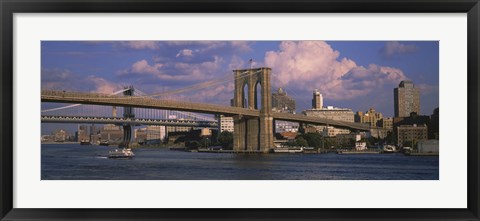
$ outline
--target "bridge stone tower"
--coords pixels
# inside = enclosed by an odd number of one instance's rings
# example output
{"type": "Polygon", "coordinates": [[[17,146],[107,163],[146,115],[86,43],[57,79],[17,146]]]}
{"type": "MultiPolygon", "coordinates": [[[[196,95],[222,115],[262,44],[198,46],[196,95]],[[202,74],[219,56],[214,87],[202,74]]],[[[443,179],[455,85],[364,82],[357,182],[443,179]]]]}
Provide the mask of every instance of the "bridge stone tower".
{"type": "MultiPolygon", "coordinates": [[[[123,140],[120,146],[124,148],[129,148],[132,138],[132,125],[128,124],[123,124],[123,140]]],[[[135,116],[133,107],[130,107],[126,106],[128,107],[123,107],[124,111],[123,116],[125,118],[134,118],[135,116]]],[[[126,89],[123,93],[124,96],[133,96],[134,94],[134,90],[133,86],[131,86],[124,88],[126,89]]]]}
{"type": "Polygon", "coordinates": [[[256,109],[260,111],[260,116],[258,117],[234,116],[234,142],[233,147],[235,151],[255,151],[268,152],[273,146],[273,121],[272,112],[271,89],[270,80],[271,68],[262,67],[253,69],[234,70],[235,82],[235,88],[233,106],[251,109],[256,109]],[[259,92],[261,97],[259,102],[257,99],[259,92]],[[257,91],[257,85],[260,84],[260,91],[257,91]]]}

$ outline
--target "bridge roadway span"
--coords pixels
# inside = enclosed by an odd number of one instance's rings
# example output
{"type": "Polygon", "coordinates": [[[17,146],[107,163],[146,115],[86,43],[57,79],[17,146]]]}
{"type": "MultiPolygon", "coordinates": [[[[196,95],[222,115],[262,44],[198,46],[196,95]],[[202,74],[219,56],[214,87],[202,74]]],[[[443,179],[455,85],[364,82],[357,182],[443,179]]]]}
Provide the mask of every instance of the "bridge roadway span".
{"type": "Polygon", "coordinates": [[[115,124],[143,125],[151,125],[174,126],[202,127],[209,127],[214,128],[218,127],[218,123],[214,121],[200,121],[194,120],[160,119],[129,118],[113,117],[99,117],[77,116],[55,116],[41,115],[41,122],[46,123],[92,123],[115,124]]]}
{"type": "MultiPolygon", "coordinates": [[[[250,109],[220,105],[201,103],[156,99],[148,97],[137,96],[107,95],[103,94],[80,92],[57,91],[51,90],[42,90],[41,95],[41,101],[44,102],[69,103],[88,104],[112,106],[129,106],[139,108],[161,109],[172,110],[176,110],[201,113],[216,114],[221,114],[229,116],[241,115],[245,117],[259,117],[260,113],[259,111],[250,109]]],[[[365,131],[371,130],[367,124],[347,122],[307,116],[298,114],[280,113],[273,112],[272,116],[275,120],[279,120],[296,122],[313,124],[328,125],[343,128],[365,131]]]]}

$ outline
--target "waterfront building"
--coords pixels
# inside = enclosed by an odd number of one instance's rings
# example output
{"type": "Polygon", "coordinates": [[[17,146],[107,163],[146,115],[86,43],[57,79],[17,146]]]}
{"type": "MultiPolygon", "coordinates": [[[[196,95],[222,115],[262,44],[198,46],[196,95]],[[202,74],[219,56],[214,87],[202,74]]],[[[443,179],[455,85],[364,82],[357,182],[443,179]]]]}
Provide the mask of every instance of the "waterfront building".
{"type": "Polygon", "coordinates": [[[386,138],[389,132],[392,132],[392,129],[378,128],[371,128],[369,132],[369,136],[376,138],[382,139],[386,138]]]}
{"type": "Polygon", "coordinates": [[[295,140],[298,134],[297,132],[280,132],[282,133],[278,133],[282,139],[290,141],[295,140]]]}
{"type": "Polygon", "coordinates": [[[58,129],[60,130],[55,130],[53,133],[55,143],[56,142],[65,142],[66,138],[66,131],[62,129],[58,129]]]}
{"type": "Polygon", "coordinates": [[[420,125],[414,124],[412,125],[401,125],[396,128],[397,145],[400,146],[404,146],[402,145],[407,144],[412,147],[419,141],[426,140],[428,139],[428,127],[426,124],[420,125]]]}
{"type": "Polygon", "coordinates": [[[370,108],[367,112],[363,113],[364,112],[357,112],[355,116],[355,122],[368,124],[372,127],[369,132],[369,136],[382,139],[386,137],[389,132],[392,132],[393,128],[393,118],[384,118],[382,113],[378,112],[376,112],[374,108],[370,108]]]}
{"type": "MultiPolygon", "coordinates": [[[[193,129],[189,126],[166,126],[166,128],[167,134],[171,132],[187,132],[193,129]]],[[[177,119],[177,116],[175,115],[170,115],[169,114],[168,119],[177,119]]],[[[190,119],[181,118],[177,120],[188,120],[190,119]]]]}
{"type": "Polygon", "coordinates": [[[321,93],[316,89],[313,92],[312,105],[312,109],[319,110],[323,108],[323,97],[321,93]]]}
{"type": "MultiPolygon", "coordinates": [[[[399,126],[404,125],[426,125],[428,128],[430,124],[430,116],[426,116],[418,115],[417,113],[413,112],[407,117],[395,117],[393,120],[394,134],[396,135],[398,134],[397,129],[399,126]]],[[[434,138],[429,137],[432,139],[434,138]]]]}
{"type": "Polygon", "coordinates": [[[323,128],[322,135],[325,137],[335,137],[340,134],[349,134],[350,132],[350,130],[346,129],[336,128],[332,126],[326,126],[323,128]]]}
{"type": "Polygon", "coordinates": [[[120,142],[123,138],[123,129],[121,126],[117,126],[113,124],[106,124],[100,130],[100,137],[101,141],[107,141],[111,144],[115,144],[120,142]]]}
{"type": "MultiPolygon", "coordinates": [[[[340,121],[351,122],[355,121],[354,113],[351,109],[345,108],[340,108],[331,106],[323,107],[323,97],[318,90],[313,91],[312,105],[312,109],[308,109],[302,112],[307,116],[316,117],[340,121]]],[[[321,126],[316,125],[315,127],[317,131],[326,134],[350,133],[350,130],[344,129],[336,129],[328,128],[325,125],[321,126]]]]}
{"type": "Polygon", "coordinates": [[[398,87],[394,89],[394,111],[395,117],[408,117],[413,112],[420,113],[420,102],[419,89],[415,87],[412,81],[401,81],[398,87]]]}
{"type": "Polygon", "coordinates": [[[174,132],[187,132],[191,130],[192,128],[193,127],[185,126],[167,126],[166,129],[167,129],[167,133],[174,132]]]}
{"type": "Polygon", "coordinates": [[[430,116],[424,115],[418,115],[417,113],[413,112],[407,117],[395,117],[393,120],[393,126],[405,125],[409,125],[418,124],[418,125],[425,124],[428,126],[430,123],[430,116]]]}
{"type": "MultiPolygon", "coordinates": [[[[305,110],[304,113],[307,116],[323,118],[334,120],[350,122],[354,122],[354,113],[351,109],[345,108],[339,108],[331,106],[327,106],[326,108],[318,109],[313,109],[305,110]]],[[[314,126],[317,130],[318,131],[323,131],[326,126],[314,126]]],[[[349,133],[350,131],[346,129],[340,129],[342,130],[337,130],[342,132],[349,133]]]]}
{"type": "Polygon", "coordinates": [[[275,138],[274,143],[275,147],[285,147],[288,142],[295,141],[296,138],[298,134],[297,132],[282,132],[280,133],[275,133],[275,138]]]}
{"type": "Polygon", "coordinates": [[[291,132],[298,132],[299,127],[299,123],[297,122],[279,121],[274,121],[275,123],[275,131],[276,133],[291,132]]]}
{"type": "Polygon", "coordinates": [[[380,120],[379,121],[378,127],[383,127],[381,128],[386,129],[392,131],[393,127],[393,118],[389,117],[391,118],[383,118],[380,120]]]}
{"type": "Polygon", "coordinates": [[[96,126],[95,125],[91,125],[90,128],[90,135],[94,135],[99,133],[100,129],[96,126]]]}
{"type": "Polygon", "coordinates": [[[417,143],[417,148],[419,153],[439,153],[439,141],[437,140],[422,140],[417,143]]]}
{"type": "Polygon", "coordinates": [[[325,118],[328,119],[341,121],[350,122],[354,122],[354,113],[351,109],[345,108],[339,108],[331,106],[327,106],[326,108],[318,109],[309,109],[304,111],[304,114],[308,116],[325,118]]]}
{"type": "MultiPolygon", "coordinates": [[[[296,105],[295,101],[292,97],[288,96],[286,92],[281,87],[274,93],[272,93],[272,111],[275,112],[293,113],[294,114],[296,109],[296,105]]],[[[275,123],[275,132],[279,133],[286,132],[297,132],[300,125],[296,122],[278,121],[274,121],[275,123]]]]}
{"type": "Polygon", "coordinates": [[[142,128],[135,129],[134,132],[134,138],[137,143],[144,143],[146,141],[147,137],[147,129],[146,127],[142,127],[142,128]]]}
{"type": "Polygon", "coordinates": [[[277,92],[273,93],[272,94],[272,109],[274,112],[278,112],[295,113],[296,105],[295,101],[292,97],[288,96],[286,92],[280,87],[277,92]]]}
{"type": "Polygon", "coordinates": [[[101,130],[102,132],[102,130],[105,131],[115,131],[122,130],[121,126],[117,126],[114,124],[105,124],[101,130]]]}
{"type": "Polygon", "coordinates": [[[42,143],[45,142],[53,142],[54,140],[54,135],[42,135],[41,137],[41,141],[42,143]]]}
{"type": "Polygon", "coordinates": [[[223,115],[222,115],[217,116],[217,117],[219,128],[220,133],[224,131],[233,132],[234,132],[234,124],[233,117],[227,117],[223,115]]]}
{"type": "Polygon", "coordinates": [[[159,143],[163,142],[166,136],[166,130],[165,126],[153,125],[148,125],[146,128],[146,143],[159,143]]]}
{"type": "Polygon", "coordinates": [[[79,125],[78,128],[76,135],[76,141],[79,142],[84,141],[88,141],[90,140],[90,136],[88,132],[88,127],[85,125],[79,125]]]}
{"type": "Polygon", "coordinates": [[[355,115],[355,122],[368,124],[372,127],[374,127],[378,126],[379,122],[379,121],[383,119],[383,117],[382,113],[378,112],[376,112],[374,108],[370,108],[367,112],[363,113],[364,112],[357,112],[355,115]]]}
{"type": "Polygon", "coordinates": [[[212,135],[212,130],[208,128],[201,128],[200,132],[200,136],[203,137],[207,137],[212,135]]]}
{"type": "Polygon", "coordinates": [[[100,142],[100,137],[99,135],[100,129],[94,125],[91,125],[90,128],[89,138],[91,143],[96,144],[100,142]]]}
{"type": "Polygon", "coordinates": [[[340,147],[346,147],[348,148],[355,147],[355,143],[359,141],[361,141],[361,139],[365,137],[365,134],[349,133],[347,134],[338,134],[337,136],[328,138],[328,137],[325,139],[331,139],[331,141],[340,147]]]}
{"type": "MultiPolygon", "coordinates": [[[[318,133],[322,131],[318,131],[316,127],[312,126],[305,126],[304,128],[304,132],[305,134],[310,133],[318,133]]],[[[323,131],[323,128],[322,129],[323,131]]]]}

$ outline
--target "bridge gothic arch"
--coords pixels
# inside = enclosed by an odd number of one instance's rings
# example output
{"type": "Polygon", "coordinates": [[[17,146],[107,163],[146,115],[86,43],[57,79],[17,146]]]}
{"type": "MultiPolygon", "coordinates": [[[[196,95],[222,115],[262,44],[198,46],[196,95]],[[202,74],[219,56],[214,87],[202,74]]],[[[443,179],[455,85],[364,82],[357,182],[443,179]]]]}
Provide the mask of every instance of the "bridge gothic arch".
{"type": "Polygon", "coordinates": [[[242,106],[243,108],[247,108],[248,110],[249,103],[250,103],[248,99],[249,86],[248,83],[244,83],[242,87],[242,106]]]}
{"type": "Polygon", "coordinates": [[[254,109],[258,110],[261,109],[262,105],[262,98],[263,92],[261,88],[261,83],[262,82],[258,81],[255,83],[254,90],[254,109]],[[259,98],[260,96],[260,100],[259,98]]]}
{"type": "Polygon", "coordinates": [[[266,152],[273,147],[273,121],[271,107],[271,93],[270,80],[271,70],[270,68],[262,67],[263,68],[236,70],[234,70],[235,84],[234,99],[233,106],[238,107],[243,107],[249,109],[257,109],[261,112],[259,117],[234,116],[234,150],[239,151],[261,151],[266,152]],[[245,88],[247,85],[247,95],[245,95],[245,88]],[[257,99],[259,95],[261,99],[257,99]]]}

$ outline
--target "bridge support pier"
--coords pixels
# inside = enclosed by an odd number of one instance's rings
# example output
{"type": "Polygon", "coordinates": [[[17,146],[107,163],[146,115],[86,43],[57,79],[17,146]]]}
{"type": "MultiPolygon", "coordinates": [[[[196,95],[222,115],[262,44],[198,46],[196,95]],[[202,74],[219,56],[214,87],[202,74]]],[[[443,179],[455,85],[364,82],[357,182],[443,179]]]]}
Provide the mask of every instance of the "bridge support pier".
{"type": "Polygon", "coordinates": [[[251,119],[246,119],[247,132],[246,137],[247,142],[246,145],[246,150],[249,151],[256,151],[260,149],[259,136],[259,131],[260,133],[259,126],[259,119],[257,118],[249,118],[251,119]]]}
{"type": "Polygon", "coordinates": [[[233,149],[236,151],[241,151],[246,150],[246,138],[247,136],[246,131],[246,127],[247,123],[244,117],[242,116],[234,116],[234,130],[233,149]]]}
{"type": "Polygon", "coordinates": [[[261,113],[259,120],[260,129],[259,134],[259,143],[260,147],[264,147],[265,148],[261,149],[264,153],[265,152],[271,151],[269,150],[274,147],[273,141],[274,137],[273,130],[274,132],[273,125],[273,117],[271,116],[262,116],[262,114],[261,113]]]}
{"type": "MultiPolygon", "coordinates": [[[[120,147],[127,148],[129,148],[131,143],[132,137],[132,125],[123,124],[123,140],[121,144],[120,143],[120,147]]],[[[131,119],[129,118],[134,118],[135,116],[133,107],[125,107],[123,108],[124,110],[123,117],[126,118],[131,119]]],[[[128,86],[130,87],[125,88],[125,89],[129,89],[123,92],[124,97],[125,96],[133,96],[134,94],[134,90],[133,86],[128,86]]]]}
{"type": "Polygon", "coordinates": [[[123,125],[123,140],[121,146],[121,147],[125,148],[129,148],[132,138],[132,126],[130,125],[123,125]]]}
{"type": "Polygon", "coordinates": [[[270,79],[271,69],[263,67],[263,68],[239,70],[234,70],[235,78],[235,87],[234,102],[233,106],[251,109],[258,109],[260,113],[259,117],[246,118],[243,116],[234,116],[234,150],[239,152],[244,151],[256,151],[268,153],[273,146],[273,123],[271,99],[271,90],[270,79]],[[257,85],[260,84],[261,91],[257,91],[257,85]],[[243,91],[247,84],[248,91],[243,91]],[[260,101],[257,98],[260,92],[260,101]],[[247,96],[245,96],[245,92],[247,92],[247,96]]]}

